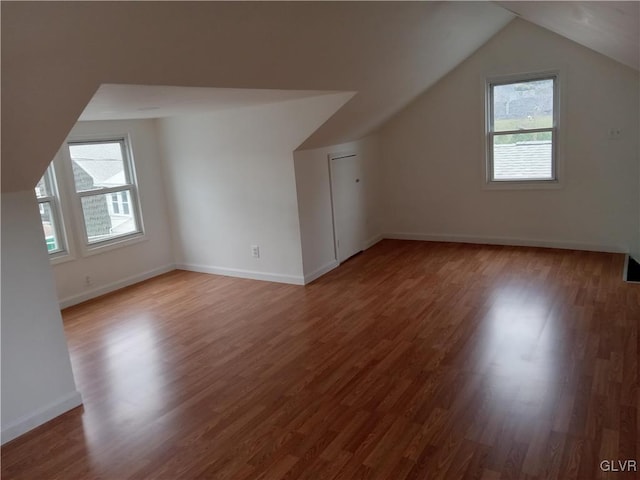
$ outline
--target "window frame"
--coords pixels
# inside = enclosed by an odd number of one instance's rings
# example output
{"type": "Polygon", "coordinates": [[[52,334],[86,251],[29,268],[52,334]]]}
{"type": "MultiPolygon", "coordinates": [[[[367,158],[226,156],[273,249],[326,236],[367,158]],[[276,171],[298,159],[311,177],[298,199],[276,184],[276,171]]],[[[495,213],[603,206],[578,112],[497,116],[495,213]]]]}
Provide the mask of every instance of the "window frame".
{"type": "Polygon", "coordinates": [[[74,135],[67,139],[63,146],[70,194],[74,198],[73,203],[74,216],[79,226],[78,236],[82,237],[83,255],[87,256],[117,248],[145,240],[145,232],[139,194],[139,190],[132,147],[132,143],[128,134],[116,135],[74,135]],[[119,143],[121,149],[126,183],[120,186],[99,188],[81,191],[77,190],[73,173],[73,166],[69,146],[74,145],[99,144],[102,143],[119,143]],[[105,195],[107,202],[111,202],[111,193],[129,192],[130,197],[129,208],[131,214],[135,220],[137,230],[130,233],[116,235],[103,240],[90,242],[81,198],[105,195]]]}
{"type": "Polygon", "coordinates": [[[503,75],[486,75],[483,83],[484,93],[484,131],[483,136],[485,145],[484,166],[484,187],[491,189],[535,189],[560,188],[562,179],[561,156],[561,136],[560,132],[561,114],[561,94],[563,78],[559,69],[503,75]],[[553,79],[553,111],[551,127],[494,132],[494,116],[493,87],[497,86],[536,81],[553,79]],[[534,133],[539,132],[551,132],[551,166],[552,178],[534,178],[494,179],[493,143],[495,136],[512,134],[534,133]]]}
{"type": "MultiPolygon", "coordinates": [[[[60,195],[55,169],[54,163],[51,162],[42,177],[49,194],[41,197],[36,194],[39,210],[41,204],[49,204],[53,222],[54,233],[59,244],[59,248],[53,251],[48,251],[50,260],[59,259],[69,256],[69,244],[63,215],[61,206],[60,195]]],[[[44,236],[45,241],[46,243],[46,236],[44,236]]]]}

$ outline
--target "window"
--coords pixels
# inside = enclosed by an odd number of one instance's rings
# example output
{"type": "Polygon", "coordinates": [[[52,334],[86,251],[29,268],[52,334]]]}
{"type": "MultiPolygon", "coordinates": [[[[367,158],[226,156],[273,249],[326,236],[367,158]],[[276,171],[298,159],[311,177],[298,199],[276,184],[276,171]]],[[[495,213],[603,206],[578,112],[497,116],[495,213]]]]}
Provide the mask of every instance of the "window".
{"type": "Polygon", "coordinates": [[[129,215],[130,210],[129,207],[129,198],[126,192],[122,192],[120,196],[121,200],[120,201],[121,208],[122,210],[124,215],[129,215]]]}
{"type": "Polygon", "coordinates": [[[120,194],[116,193],[111,194],[111,209],[112,215],[117,215],[121,213],[124,215],[130,215],[129,203],[129,199],[126,192],[121,192],[120,194]]]}
{"type": "Polygon", "coordinates": [[[557,173],[558,82],[557,73],[524,77],[493,80],[487,82],[487,182],[556,182],[558,178],[557,173]]]}
{"type": "Polygon", "coordinates": [[[91,138],[69,141],[61,148],[42,178],[35,187],[47,248],[53,263],[73,260],[74,246],[83,245],[82,255],[90,255],[144,239],[133,160],[129,149],[128,138],[124,136],[91,138]],[[68,221],[66,226],[62,217],[68,221]]]}
{"type": "Polygon", "coordinates": [[[89,246],[98,246],[142,233],[137,200],[137,190],[132,162],[127,143],[122,137],[114,140],[73,142],[68,143],[68,148],[75,191],[80,203],[85,240],[89,246]]]}
{"type": "Polygon", "coordinates": [[[51,256],[57,256],[66,253],[66,244],[64,232],[64,228],[60,211],[60,205],[57,186],[54,173],[53,165],[50,165],[44,175],[37,184],[35,188],[47,249],[51,256]]]}
{"type": "Polygon", "coordinates": [[[113,194],[111,195],[112,199],[112,214],[119,214],[119,209],[118,194],[113,194]]]}

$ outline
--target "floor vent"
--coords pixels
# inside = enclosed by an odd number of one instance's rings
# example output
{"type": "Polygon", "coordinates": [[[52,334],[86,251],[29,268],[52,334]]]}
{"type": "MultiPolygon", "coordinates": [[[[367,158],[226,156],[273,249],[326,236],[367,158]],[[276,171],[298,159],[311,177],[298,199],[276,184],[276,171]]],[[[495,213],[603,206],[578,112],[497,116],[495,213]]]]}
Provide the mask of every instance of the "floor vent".
{"type": "Polygon", "coordinates": [[[624,280],[628,282],[636,282],[640,283],[640,264],[630,256],[627,256],[627,260],[625,263],[625,269],[624,280]]]}

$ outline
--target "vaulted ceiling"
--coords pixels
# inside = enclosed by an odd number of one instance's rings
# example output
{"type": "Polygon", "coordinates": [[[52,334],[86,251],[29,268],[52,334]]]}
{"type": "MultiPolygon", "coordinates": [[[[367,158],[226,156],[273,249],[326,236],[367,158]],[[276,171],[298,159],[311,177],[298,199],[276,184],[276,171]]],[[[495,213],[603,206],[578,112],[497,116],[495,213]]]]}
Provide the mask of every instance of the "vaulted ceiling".
{"type": "Polygon", "coordinates": [[[208,113],[225,110],[276,103],[306,98],[327,96],[337,93],[355,93],[353,92],[334,92],[299,90],[247,89],[142,85],[102,84],[98,89],[80,116],[79,121],[119,120],[161,118],[208,113]]]}
{"type": "Polygon", "coordinates": [[[522,18],[545,28],[638,70],[640,66],[640,1],[598,2],[556,1],[551,2],[517,1],[501,1],[496,3],[522,18]]]}
{"type": "MultiPolygon", "coordinates": [[[[348,141],[366,135],[459,64],[515,17],[511,10],[525,18],[534,18],[535,9],[481,2],[2,2],[2,191],[14,191],[32,188],[95,92],[104,84],[286,90],[305,90],[314,92],[344,91],[357,92],[350,101],[304,142],[302,149],[348,141]]],[[[627,27],[626,44],[633,40],[633,25],[627,27]]],[[[549,13],[538,21],[551,21],[549,13]]],[[[615,58],[620,54],[603,52],[615,58]]]]}

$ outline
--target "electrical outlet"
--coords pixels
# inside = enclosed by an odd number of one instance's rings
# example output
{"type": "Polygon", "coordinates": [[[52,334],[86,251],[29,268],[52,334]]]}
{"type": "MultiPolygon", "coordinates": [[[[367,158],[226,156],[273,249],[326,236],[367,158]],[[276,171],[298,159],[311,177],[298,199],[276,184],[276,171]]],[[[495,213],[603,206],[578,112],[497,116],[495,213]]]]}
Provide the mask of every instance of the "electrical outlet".
{"type": "Polygon", "coordinates": [[[87,286],[87,287],[92,285],[92,280],[90,276],[88,275],[86,275],[85,278],[85,286],[87,286]]]}
{"type": "Polygon", "coordinates": [[[618,139],[621,137],[622,131],[621,129],[617,128],[611,128],[608,132],[608,139],[613,140],[618,139]]]}
{"type": "Polygon", "coordinates": [[[257,258],[261,257],[260,256],[259,247],[258,245],[251,245],[251,253],[252,257],[257,258]]]}

